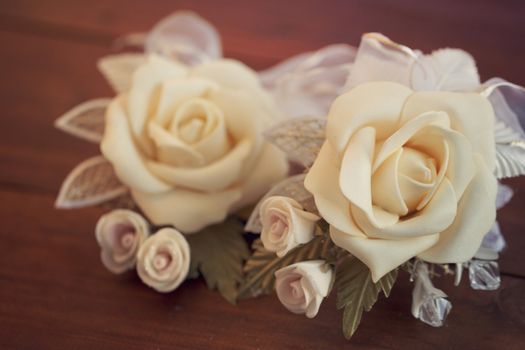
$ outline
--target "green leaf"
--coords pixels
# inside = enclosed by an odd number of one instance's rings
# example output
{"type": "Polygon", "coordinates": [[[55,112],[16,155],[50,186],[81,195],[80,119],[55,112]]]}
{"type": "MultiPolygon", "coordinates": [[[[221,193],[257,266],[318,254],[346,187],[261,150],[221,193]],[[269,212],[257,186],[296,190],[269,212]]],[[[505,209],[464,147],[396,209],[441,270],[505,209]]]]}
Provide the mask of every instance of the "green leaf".
{"type": "Polygon", "coordinates": [[[343,331],[345,338],[350,339],[355,332],[361,320],[363,311],[370,311],[377,300],[380,290],[388,297],[397,277],[397,269],[393,270],[382,278],[376,283],[372,282],[371,273],[367,266],[360,261],[356,257],[346,256],[338,265],[336,271],[337,299],[337,309],[344,309],[343,316],[343,331]]]}
{"type": "Polygon", "coordinates": [[[197,233],[186,236],[191,249],[191,260],[189,277],[193,278],[197,277],[200,271],[204,278],[209,289],[217,289],[223,297],[231,303],[235,303],[237,296],[237,288],[243,279],[243,273],[242,269],[244,261],[251,255],[243,236],[243,225],[238,221],[230,219],[220,224],[210,226],[197,233]]]}
{"type": "Polygon", "coordinates": [[[384,276],[377,282],[380,286],[382,290],[384,295],[388,298],[393,287],[396,281],[398,273],[398,269],[395,269],[390,272],[384,276]]]}
{"type": "Polygon", "coordinates": [[[330,255],[330,251],[333,246],[329,238],[324,235],[314,237],[311,241],[303,245],[296,247],[283,257],[279,258],[275,253],[267,251],[259,238],[252,245],[253,252],[252,256],[248,259],[244,267],[245,277],[244,283],[240,286],[238,298],[245,298],[256,297],[260,295],[269,294],[273,292],[275,283],[275,278],[274,273],[279,269],[297,262],[302,261],[320,259],[325,259],[330,255]]]}

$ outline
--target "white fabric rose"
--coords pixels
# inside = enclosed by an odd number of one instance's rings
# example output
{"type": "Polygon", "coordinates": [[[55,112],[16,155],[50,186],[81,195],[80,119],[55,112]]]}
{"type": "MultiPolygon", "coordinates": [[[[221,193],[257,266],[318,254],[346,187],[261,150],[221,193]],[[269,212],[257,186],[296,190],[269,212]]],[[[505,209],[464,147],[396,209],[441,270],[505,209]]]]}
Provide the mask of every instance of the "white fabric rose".
{"type": "Polygon", "coordinates": [[[147,285],[160,292],[169,292],[175,290],[185,279],[189,272],[190,260],[190,248],[184,236],[179,232],[172,228],[164,228],[148,238],[142,245],[139,250],[137,258],[137,272],[142,281],[147,285]]]}
{"type": "Polygon", "coordinates": [[[415,255],[431,263],[454,263],[467,261],[474,255],[495,219],[495,200],[497,185],[493,172],[495,165],[495,146],[493,132],[494,115],[490,104],[486,98],[474,93],[430,92],[414,92],[401,84],[384,82],[373,82],[360,85],[339,97],[332,106],[328,116],[327,139],[305,180],[305,187],[313,194],[320,213],[330,225],[331,237],[335,244],[345,249],[365,263],[370,268],[374,282],[415,255]]]}
{"type": "Polygon", "coordinates": [[[97,241],[101,248],[101,259],[106,268],[110,271],[117,274],[133,268],[135,265],[137,252],[140,246],[150,233],[148,224],[142,216],[135,212],[128,210],[118,209],[111,212],[100,217],[96,226],[95,233],[97,241]]]}
{"type": "Polygon", "coordinates": [[[272,184],[287,174],[287,162],[281,152],[263,140],[262,132],[275,117],[277,113],[270,98],[262,88],[254,72],[239,62],[231,60],[218,60],[192,68],[155,56],[149,56],[146,62],[135,71],[130,90],[117,96],[107,108],[105,130],[101,146],[102,153],[113,165],[118,178],[130,188],[133,198],[153,223],[158,225],[171,224],[186,233],[195,232],[210,224],[222,221],[228,213],[256,200],[269,189],[272,184]]]}
{"type": "Polygon", "coordinates": [[[266,198],[261,204],[260,209],[260,214],[262,225],[261,240],[265,248],[269,251],[274,252],[280,257],[284,256],[292,249],[301,244],[307,243],[314,237],[314,233],[316,222],[321,218],[316,215],[303,210],[302,205],[290,197],[275,196],[266,198]]]}
{"type": "Polygon", "coordinates": [[[290,311],[297,314],[306,314],[307,318],[312,318],[316,316],[322,301],[328,295],[333,277],[333,272],[330,266],[324,260],[315,260],[313,261],[304,261],[283,268],[275,272],[276,280],[275,286],[277,295],[281,303],[290,311]]]}

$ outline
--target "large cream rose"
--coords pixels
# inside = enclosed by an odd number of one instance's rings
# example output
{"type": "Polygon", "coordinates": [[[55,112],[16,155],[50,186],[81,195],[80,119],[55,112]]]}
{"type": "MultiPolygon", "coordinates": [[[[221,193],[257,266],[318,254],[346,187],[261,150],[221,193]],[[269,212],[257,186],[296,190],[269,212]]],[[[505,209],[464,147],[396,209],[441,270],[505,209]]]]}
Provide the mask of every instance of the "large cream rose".
{"type": "Polygon", "coordinates": [[[256,200],[276,181],[287,173],[287,164],[283,155],[271,145],[263,141],[262,132],[276,115],[272,102],[261,86],[254,72],[242,64],[232,60],[220,60],[190,68],[157,56],[151,56],[135,72],[130,90],[116,97],[107,109],[105,133],[101,145],[102,153],[113,165],[118,176],[123,183],[130,187],[133,197],[144,212],[156,224],[171,224],[186,233],[192,233],[210,224],[222,221],[229,212],[256,200]]]}
{"type": "Polygon", "coordinates": [[[450,263],[467,261],[474,255],[495,219],[495,200],[497,183],[493,173],[495,162],[495,146],[493,136],[494,117],[492,107],[487,99],[475,93],[415,92],[400,84],[383,82],[361,84],[335,100],[328,115],[327,138],[305,181],[305,186],[314,196],[317,208],[330,225],[331,237],[335,244],[345,249],[365,263],[370,269],[374,281],[414,256],[433,263],[450,263]]]}

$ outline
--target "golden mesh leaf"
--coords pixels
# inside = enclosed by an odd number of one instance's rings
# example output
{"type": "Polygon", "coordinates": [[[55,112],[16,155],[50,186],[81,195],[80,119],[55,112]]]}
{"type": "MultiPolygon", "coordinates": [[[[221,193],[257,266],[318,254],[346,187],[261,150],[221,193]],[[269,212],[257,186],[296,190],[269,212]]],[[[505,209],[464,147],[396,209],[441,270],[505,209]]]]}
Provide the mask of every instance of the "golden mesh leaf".
{"type": "Polygon", "coordinates": [[[72,135],[94,143],[99,143],[102,138],[104,131],[105,122],[104,118],[106,109],[112,99],[95,99],[83,103],[73,108],[55,121],[55,126],[63,131],[72,135]]]}
{"type": "Polygon", "coordinates": [[[265,137],[274,144],[286,153],[289,159],[298,162],[306,167],[310,167],[313,163],[325,139],[326,118],[320,118],[308,117],[304,118],[289,119],[274,126],[265,132],[265,137]]]}
{"type": "Polygon", "coordinates": [[[119,180],[116,175],[111,164],[102,156],[97,156],[84,161],[75,167],[66,178],[62,185],[57,199],[55,205],[58,208],[68,209],[89,206],[99,204],[118,197],[126,193],[127,189],[119,180]]]}

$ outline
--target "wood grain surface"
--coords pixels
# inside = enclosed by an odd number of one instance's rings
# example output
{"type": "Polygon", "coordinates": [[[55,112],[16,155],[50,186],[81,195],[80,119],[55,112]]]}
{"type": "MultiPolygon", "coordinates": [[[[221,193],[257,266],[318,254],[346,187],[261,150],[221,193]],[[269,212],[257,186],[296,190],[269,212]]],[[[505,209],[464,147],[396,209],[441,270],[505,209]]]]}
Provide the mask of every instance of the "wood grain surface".
{"type": "Polygon", "coordinates": [[[57,211],[52,206],[61,182],[70,169],[83,159],[98,154],[97,146],[73,138],[53,129],[54,119],[73,106],[90,98],[111,96],[112,92],[96,70],[95,61],[110,52],[114,38],[126,33],[148,30],[158,20],[175,10],[192,9],[213,23],[220,31],[226,56],[242,60],[257,69],[265,68],[291,55],[341,41],[356,46],[362,32],[379,31],[406,45],[428,51],[442,47],[460,47],[474,54],[483,80],[496,75],[525,86],[524,1],[453,0],[433,1],[408,0],[288,1],[267,0],[263,1],[131,1],[1,0],[0,5],[0,291],[0,349],[331,349],[340,348],[375,349],[525,349],[525,222],[523,218],[525,199],[525,179],[508,180],[516,194],[510,204],[497,214],[509,246],[501,257],[502,287],[497,292],[472,291],[465,279],[460,287],[453,287],[450,277],[437,281],[453,302],[453,309],[444,328],[432,328],[414,319],[410,314],[411,286],[407,275],[401,274],[389,300],[382,298],[364,318],[359,331],[349,343],[341,334],[341,314],[336,310],[333,296],[324,302],[318,315],[313,321],[287,312],[274,296],[240,302],[238,306],[229,305],[217,293],[207,290],[202,280],[187,282],[173,294],[161,295],[143,285],[133,272],[117,277],[104,270],[92,230],[102,210],[95,208],[72,211],[57,211]]]}

